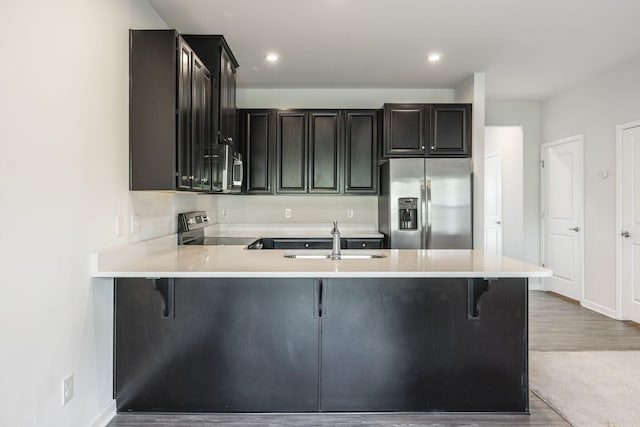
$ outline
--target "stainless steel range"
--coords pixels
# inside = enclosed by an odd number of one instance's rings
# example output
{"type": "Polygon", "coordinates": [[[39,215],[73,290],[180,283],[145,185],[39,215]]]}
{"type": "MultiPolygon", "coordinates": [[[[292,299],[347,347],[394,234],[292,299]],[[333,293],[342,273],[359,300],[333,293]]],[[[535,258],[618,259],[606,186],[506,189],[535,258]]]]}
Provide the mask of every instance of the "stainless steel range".
{"type": "Polygon", "coordinates": [[[204,229],[210,225],[208,214],[204,211],[193,211],[195,212],[182,213],[178,214],[178,245],[248,245],[257,239],[253,237],[209,237],[205,236],[204,229]]]}

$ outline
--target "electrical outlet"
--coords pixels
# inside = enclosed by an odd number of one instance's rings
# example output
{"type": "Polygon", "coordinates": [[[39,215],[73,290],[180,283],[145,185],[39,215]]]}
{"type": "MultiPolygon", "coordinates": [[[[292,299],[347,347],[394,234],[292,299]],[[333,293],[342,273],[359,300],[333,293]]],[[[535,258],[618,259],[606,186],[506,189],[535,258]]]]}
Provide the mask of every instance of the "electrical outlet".
{"type": "Polygon", "coordinates": [[[130,226],[130,230],[131,234],[135,234],[140,233],[141,229],[141,215],[139,214],[135,214],[131,216],[130,226]]]}
{"type": "Polygon", "coordinates": [[[117,237],[121,237],[123,233],[123,218],[119,215],[115,217],[115,236],[117,237]]]}
{"type": "Polygon", "coordinates": [[[347,209],[347,218],[353,218],[354,216],[354,210],[352,209],[347,209]]]}
{"type": "Polygon", "coordinates": [[[285,210],[285,218],[291,218],[292,214],[292,213],[291,209],[287,208],[285,210]]]}
{"type": "Polygon", "coordinates": [[[61,383],[62,389],[62,398],[61,403],[64,407],[73,397],[74,393],[73,372],[64,378],[61,383]]]}

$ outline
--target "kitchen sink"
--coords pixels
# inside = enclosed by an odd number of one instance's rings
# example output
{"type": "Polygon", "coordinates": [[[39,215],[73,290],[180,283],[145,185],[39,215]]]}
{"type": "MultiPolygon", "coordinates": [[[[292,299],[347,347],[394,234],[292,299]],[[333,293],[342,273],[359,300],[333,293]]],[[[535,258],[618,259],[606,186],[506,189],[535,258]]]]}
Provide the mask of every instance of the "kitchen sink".
{"type": "MultiPolygon", "coordinates": [[[[331,254],[305,254],[300,253],[296,254],[285,254],[284,257],[286,258],[301,259],[331,259],[331,254]]],[[[343,254],[338,258],[342,260],[353,259],[372,259],[385,258],[385,255],[379,254],[343,254]]]]}

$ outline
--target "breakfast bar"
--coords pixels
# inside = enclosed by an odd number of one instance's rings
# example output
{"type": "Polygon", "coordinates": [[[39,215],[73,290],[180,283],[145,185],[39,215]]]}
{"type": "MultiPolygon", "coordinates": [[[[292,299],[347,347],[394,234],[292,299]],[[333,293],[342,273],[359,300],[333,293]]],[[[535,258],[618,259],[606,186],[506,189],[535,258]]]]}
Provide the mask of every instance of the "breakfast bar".
{"type": "Polygon", "coordinates": [[[244,246],[177,246],[167,238],[93,256],[92,276],[114,278],[115,293],[114,390],[118,412],[320,412],[391,411],[528,413],[527,278],[549,276],[549,270],[509,258],[492,256],[478,250],[366,250],[376,258],[347,256],[358,251],[342,251],[346,259],[309,258],[305,255],[324,255],[327,250],[284,250],[250,251],[244,246]],[[295,253],[306,257],[291,258],[295,253]]]}

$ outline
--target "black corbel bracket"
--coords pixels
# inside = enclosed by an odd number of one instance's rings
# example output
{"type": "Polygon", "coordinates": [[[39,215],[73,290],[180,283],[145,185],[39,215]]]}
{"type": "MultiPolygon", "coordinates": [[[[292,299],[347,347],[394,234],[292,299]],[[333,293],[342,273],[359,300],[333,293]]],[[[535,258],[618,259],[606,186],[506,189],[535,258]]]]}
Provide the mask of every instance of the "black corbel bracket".
{"type": "Polygon", "coordinates": [[[155,282],[155,290],[161,295],[162,299],[162,313],[163,317],[168,318],[175,318],[175,303],[174,299],[175,295],[174,283],[175,279],[171,278],[162,278],[158,279],[153,279],[155,282]]]}
{"type": "Polygon", "coordinates": [[[471,277],[468,281],[467,304],[467,319],[480,319],[480,310],[479,306],[480,300],[482,295],[489,290],[489,284],[492,279],[483,279],[477,278],[471,279],[471,277]]]}

